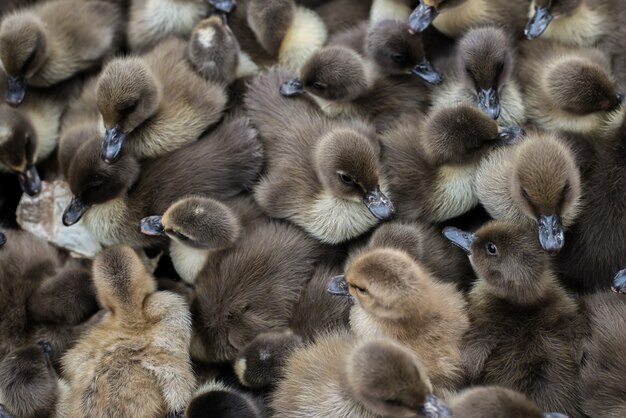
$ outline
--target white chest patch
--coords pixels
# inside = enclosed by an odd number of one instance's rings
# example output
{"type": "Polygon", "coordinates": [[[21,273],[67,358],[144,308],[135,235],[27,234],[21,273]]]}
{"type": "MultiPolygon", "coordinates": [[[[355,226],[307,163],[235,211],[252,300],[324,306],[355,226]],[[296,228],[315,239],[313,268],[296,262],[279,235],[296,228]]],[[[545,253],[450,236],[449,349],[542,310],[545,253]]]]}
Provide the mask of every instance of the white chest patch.
{"type": "Polygon", "coordinates": [[[137,245],[133,237],[128,235],[125,225],[127,214],[127,207],[125,199],[119,198],[106,203],[92,206],[84,215],[83,220],[86,226],[102,245],[107,246],[125,243],[132,245],[137,245]]]}
{"type": "Polygon", "coordinates": [[[145,31],[155,36],[162,35],[162,32],[170,32],[178,34],[189,34],[197,22],[202,18],[206,11],[205,6],[202,1],[188,1],[184,2],[168,0],[147,0],[143,13],[140,19],[145,31]]]}
{"type": "Polygon", "coordinates": [[[170,246],[170,255],[175,269],[182,279],[189,284],[194,284],[198,275],[204,266],[207,260],[209,254],[208,250],[193,248],[182,244],[174,239],[172,239],[170,246]]]}
{"type": "Polygon", "coordinates": [[[374,0],[370,10],[370,21],[372,26],[380,21],[388,19],[394,20],[407,21],[412,10],[409,8],[403,0],[374,0]]]}
{"type": "Polygon", "coordinates": [[[475,186],[475,180],[477,165],[464,165],[458,166],[444,165],[439,170],[437,183],[438,185],[435,197],[434,208],[433,213],[435,217],[432,221],[439,222],[459,216],[469,211],[478,204],[478,199],[475,186]]]}
{"type": "Polygon", "coordinates": [[[242,51],[240,52],[238,65],[236,73],[236,78],[242,78],[256,75],[260,70],[259,66],[256,64],[248,54],[242,51]]]}

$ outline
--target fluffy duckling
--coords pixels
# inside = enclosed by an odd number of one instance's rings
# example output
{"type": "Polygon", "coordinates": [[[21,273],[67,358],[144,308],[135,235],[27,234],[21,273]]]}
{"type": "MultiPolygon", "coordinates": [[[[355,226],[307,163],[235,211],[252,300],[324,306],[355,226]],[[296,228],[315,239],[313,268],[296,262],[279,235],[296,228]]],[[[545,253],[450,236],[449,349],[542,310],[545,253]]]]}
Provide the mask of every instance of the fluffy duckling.
{"type": "MultiPolygon", "coordinates": [[[[106,131],[102,144],[102,159],[109,164],[120,158],[123,145],[129,152],[138,159],[153,158],[165,155],[197,140],[206,129],[217,122],[221,117],[227,101],[227,96],[222,83],[205,80],[187,59],[188,42],[177,38],[171,38],[161,43],[147,54],[139,57],[128,56],[111,60],[102,71],[97,86],[97,103],[106,131]]],[[[237,67],[231,61],[221,61],[232,66],[228,71],[235,72],[237,67]]],[[[199,67],[205,65],[201,62],[193,64],[199,67]]],[[[208,38],[212,28],[206,28],[208,38]]],[[[204,55],[191,56],[202,59],[204,55]]],[[[213,45],[207,40],[208,48],[213,45]]]]}
{"type": "Polygon", "coordinates": [[[320,5],[314,8],[315,12],[322,18],[329,34],[330,35],[344,31],[368,21],[373,0],[333,0],[320,5]]]}
{"type": "Polygon", "coordinates": [[[462,361],[460,348],[462,336],[469,326],[465,301],[453,285],[440,282],[405,252],[389,248],[376,248],[363,253],[352,259],[345,273],[332,279],[328,289],[333,294],[348,296],[355,301],[350,317],[350,325],[355,334],[361,336],[382,335],[396,339],[411,349],[421,359],[437,393],[453,391],[463,382],[462,361]]]}
{"type": "Polygon", "coordinates": [[[406,115],[398,120],[395,125],[382,135],[384,173],[389,182],[390,195],[398,208],[398,217],[404,220],[415,221],[441,222],[461,215],[469,211],[478,204],[475,188],[475,174],[481,158],[496,146],[515,142],[522,132],[518,127],[499,128],[496,122],[475,107],[465,104],[455,106],[443,107],[433,111],[426,117],[422,115],[406,115]]]}
{"type": "Polygon", "coordinates": [[[463,359],[468,378],[472,384],[496,384],[525,393],[544,410],[565,412],[574,417],[581,417],[579,390],[579,365],[582,359],[580,347],[581,336],[585,331],[584,321],[576,303],[559,284],[550,266],[549,257],[542,249],[532,229],[507,221],[493,221],[472,234],[451,227],[444,229],[444,235],[468,254],[478,280],[469,295],[469,313],[471,325],[463,340],[463,359]]]}
{"type": "Polygon", "coordinates": [[[74,197],[63,215],[63,223],[69,226],[79,221],[84,214],[85,224],[104,245],[123,243],[138,247],[151,246],[163,241],[141,234],[139,226],[140,220],[147,216],[164,213],[172,203],[187,195],[214,196],[226,199],[248,189],[256,181],[263,162],[263,152],[255,131],[246,117],[231,117],[218,126],[214,131],[197,141],[168,155],[143,164],[140,174],[138,161],[124,152],[121,159],[112,164],[106,164],[100,158],[99,138],[90,141],[79,148],[69,166],[67,178],[74,197]]]}
{"type": "Polygon", "coordinates": [[[522,126],[525,121],[525,108],[520,88],[513,76],[513,70],[515,66],[515,58],[511,41],[508,35],[503,29],[492,26],[471,29],[459,40],[456,55],[452,58],[454,62],[450,63],[447,80],[433,95],[433,107],[437,107],[464,102],[475,104],[488,115],[504,126],[522,126]]]}
{"type": "Polygon", "coordinates": [[[114,53],[120,44],[124,21],[122,17],[121,2],[106,1],[58,0],[53,0],[22,9],[3,18],[0,24],[0,59],[4,70],[8,76],[8,81],[5,99],[12,106],[19,106],[25,98],[27,86],[48,87],[64,81],[81,72],[99,65],[105,57],[114,53]]]}
{"type": "Polygon", "coordinates": [[[476,176],[476,193],[482,205],[494,219],[508,219],[519,224],[537,225],[540,246],[551,255],[555,255],[563,248],[565,241],[565,229],[572,226],[580,212],[582,191],[580,173],[573,153],[565,142],[556,134],[534,132],[528,134],[521,143],[514,146],[498,149],[482,160],[476,176]]]}
{"type": "Polygon", "coordinates": [[[218,381],[211,381],[201,386],[196,392],[185,412],[185,418],[209,418],[213,417],[228,418],[264,418],[266,414],[263,404],[251,396],[247,394],[232,388],[218,381]]]}
{"type": "Polygon", "coordinates": [[[94,260],[93,269],[94,282],[99,300],[106,312],[99,322],[86,332],[71,350],[63,357],[63,371],[68,378],[71,389],[68,405],[71,417],[100,417],[123,416],[152,417],[181,412],[191,398],[196,383],[190,363],[188,347],[191,339],[191,320],[188,308],[181,297],[169,292],[157,292],[155,281],[137,254],[130,247],[113,247],[100,253],[94,260]]]}
{"type": "Polygon", "coordinates": [[[558,130],[596,136],[616,129],[624,116],[623,106],[624,96],[618,89],[611,73],[611,65],[608,56],[598,49],[575,49],[554,42],[544,41],[532,41],[522,45],[518,75],[525,88],[528,121],[546,130],[558,130]]]}
{"type": "Polygon", "coordinates": [[[255,198],[263,210],[271,217],[290,220],[324,243],[336,244],[358,237],[383,221],[391,219],[395,212],[393,204],[385,195],[386,183],[380,172],[379,154],[380,148],[373,127],[358,120],[344,121],[329,120],[317,112],[314,105],[306,100],[294,100],[282,96],[279,91],[280,84],[289,77],[289,73],[279,68],[275,68],[257,77],[251,82],[245,104],[252,122],[257,128],[265,147],[266,165],[265,175],[255,189],[255,198]]]}

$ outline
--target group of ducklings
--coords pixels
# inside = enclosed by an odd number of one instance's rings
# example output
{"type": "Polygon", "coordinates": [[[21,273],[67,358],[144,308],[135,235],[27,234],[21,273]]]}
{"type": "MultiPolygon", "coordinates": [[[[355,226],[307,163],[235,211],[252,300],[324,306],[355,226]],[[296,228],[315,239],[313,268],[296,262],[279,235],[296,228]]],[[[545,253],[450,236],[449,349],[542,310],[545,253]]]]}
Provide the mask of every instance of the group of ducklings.
{"type": "MultiPolygon", "coordinates": [[[[16,178],[24,194],[38,196],[45,180],[65,179],[73,195],[61,218],[67,228],[81,221],[105,249],[92,260],[78,259],[22,230],[7,228],[0,235],[0,418],[128,417],[443,418],[626,417],[626,268],[626,182],[626,111],[621,90],[626,87],[626,11],[621,0],[100,0],[3,0],[0,9],[0,163],[5,186],[16,178]],[[155,271],[151,259],[164,250],[166,254],[155,271]]],[[[6,207],[11,189],[7,186],[0,196],[6,207]]]]}

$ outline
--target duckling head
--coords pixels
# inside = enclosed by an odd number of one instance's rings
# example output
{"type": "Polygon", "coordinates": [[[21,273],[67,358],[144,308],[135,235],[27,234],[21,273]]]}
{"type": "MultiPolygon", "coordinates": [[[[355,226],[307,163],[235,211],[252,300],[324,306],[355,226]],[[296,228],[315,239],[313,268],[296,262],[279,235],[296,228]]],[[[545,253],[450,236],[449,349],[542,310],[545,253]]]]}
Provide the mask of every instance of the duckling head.
{"type": "Polygon", "coordinates": [[[241,234],[241,226],[239,221],[228,207],[213,199],[201,197],[187,197],[176,202],[167,209],[163,216],[151,216],[141,220],[141,232],[147,235],[159,235],[168,237],[190,247],[217,250],[227,248],[234,244],[241,234]]]}
{"type": "Polygon", "coordinates": [[[116,314],[132,318],[141,314],[145,298],[156,291],[156,283],[138,255],[132,248],[125,246],[116,246],[101,251],[95,258],[93,264],[93,280],[98,298],[102,306],[113,314],[116,314]]]}
{"type": "Polygon", "coordinates": [[[9,79],[5,97],[6,102],[13,107],[18,106],[23,102],[27,88],[27,80],[34,76],[42,66],[48,56],[48,48],[47,37],[43,23],[34,16],[26,14],[14,14],[6,17],[2,22],[0,28],[0,59],[9,79]]]}
{"type": "Polygon", "coordinates": [[[467,0],[420,0],[419,4],[412,12],[409,17],[408,24],[408,29],[411,34],[422,32],[428,28],[439,14],[441,12],[459,5],[465,2],[467,0]]]}
{"type": "Polygon", "coordinates": [[[192,33],[188,46],[190,59],[200,74],[207,79],[226,84],[230,84],[235,78],[239,61],[240,46],[235,36],[231,30],[220,17],[214,15],[198,23],[192,33]]]}
{"type": "Polygon", "coordinates": [[[538,406],[531,400],[523,394],[503,387],[493,386],[483,386],[465,390],[459,396],[455,398],[451,405],[455,414],[469,418],[475,418],[495,416],[510,417],[543,418],[558,418],[548,414],[544,415],[538,406]]]}
{"type": "Polygon", "coordinates": [[[445,404],[432,394],[432,386],[423,366],[414,353],[400,344],[389,339],[375,339],[359,344],[348,356],[345,368],[345,378],[348,389],[363,406],[377,415],[404,418],[435,417],[443,418],[452,416],[450,409],[445,404]]]}
{"type": "Polygon", "coordinates": [[[367,93],[372,85],[372,77],[364,60],[354,51],[348,48],[340,46],[324,47],[316,53],[305,63],[300,72],[300,78],[287,81],[281,87],[281,93],[286,96],[294,96],[306,93],[324,100],[336,102],[350,102],[367,93]]]}
{"type": "Polygon", "coordinates": [[[408,33],[406,24],[397,20],[382,20],[370,29],[367,39],[367,48],[368,54],[373,60],[381,72],[396,75],[413,74],[430,84],[440,84],[443,80],[442,74],[434,68],[426,56],[421,36],[414,36],[408,33]]]}
{"type": "Polygon", "coordinates": [[[106,131],[102,144],[101,158],[108,163],[114,162],[120,157],[123,146],[127,136],[157,112],[162,98],[162,87],[158,82],[147,65],[139,58],[130,58],[126,57],[113,60],[103,69],[96,87],[97,105],[102,117],[106,131]]]}
{"type": "Polygon", "coordinates": [[[325,191],[329,192],[336,198],[365,204],[374,217],[380,220],[389,220],[394,216],[395,210],[392,203],[380,189],[380,175],[379,150],[365,135],[370,134],[357,127],[357,129],[347,126],[333,130],[324,136],[317,145],[314,156],[315,168],[319,179],[325,191]]]}
{"type": "Polygon", "coordinates": [[[545,31],[553,20],[565,16],[570,16],[582,4],[582,0],[534,0],[532,4],[534,5],[534,11],[531,10],[532,15],[527,24],[524,33],[527,38],[532,40],[541,36],[545,31]]]}
{"type": "Polygon", "coordinates": [[[65,226],[70,226],[79,221],[84,214],[92,205],[105,203],[126,194],[139,177],[140,171],[140,165],[132,156],[125,154],[113,164],[106,164],[100,158],[99,138],[95,138],[79,147],[69,166],[67,180],[74,196],[63,215],[63,222],[65,226]]]}
{"type": "Polygon", "coordinates": [[[41,181],[35,164],[35,152],[37,145],[37,136],[30,121],[20,112],[5,106],[0,106],[0,162],[18,175],[19,180],[22,190],[27,194],[31,196],[37,195],[41,190],[41,181]]]}
{"type": "Polygon", "coordinates": [[[563,219],[570,222],[577,214],[579,208],[581,195],[580,173],[570,150],[554,136],[549,134],[530,134],[528,138],[519,145],[518,152],[515,159],[511,179],[511,193],[512,197],[526,215],[537,222],[539,243],[543,249],[551,255],[556,255],[562,248],[564,244],[564,230],[563,219]]]}
{"type": "Polygon", "coordinates": [[[292,24],[296,13],[296,6],[294,0],[250,0],[247,6],[247,21],[257,40],[265,50],[272,55],[277,55],[284,38],[292,24]]]}
{"type": "Polygon", "coordinates": [[[446,227],[443,232],[445,237],[461,248],[468,254],[473,268],[479,278],[487,287],[490,292],[499,298],[522,304],[532,303],[543,296],[547,283],[548,255],[540,246],[532,228],[509,221],[492,221],[484,226],[474,233],[462,231],[453,227],[446,227]]]}
{"type": "Polygon", "coordinates": [[[503,29],[495,27],[482,27],[469,30],[460,41],[459,46],[458,60],[459,72],[468,88],[476,93],[478,106],[489,116],[493,119],[498,119],[500,115],[500,100],[499,96],[501,87],[506,83],[510,76],[512,69],[513,61],[511,44],[506,33],[503,29]]]}

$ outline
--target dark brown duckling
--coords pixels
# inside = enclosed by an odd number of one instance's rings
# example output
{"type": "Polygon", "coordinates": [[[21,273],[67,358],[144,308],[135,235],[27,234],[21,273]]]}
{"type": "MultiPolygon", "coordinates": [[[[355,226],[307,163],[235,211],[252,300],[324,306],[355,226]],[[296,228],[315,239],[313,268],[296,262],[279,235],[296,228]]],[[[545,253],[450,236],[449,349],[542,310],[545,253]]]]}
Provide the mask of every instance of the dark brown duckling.
{"type": "Polygon", "coordinates": [[[266,410],[263,404],[259,400],[248,394],[228,386],[218,381],[210,381],[199,387],[185,411],[184,418],[209,418],[213,417],[228,418],[263,418],[267,416],[266,410]]]}

